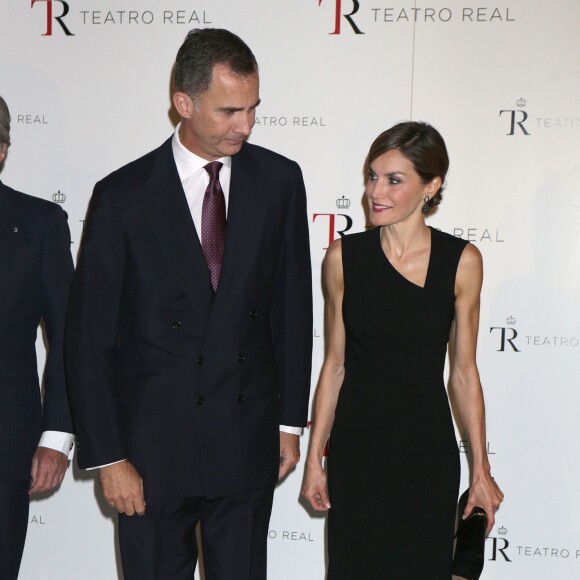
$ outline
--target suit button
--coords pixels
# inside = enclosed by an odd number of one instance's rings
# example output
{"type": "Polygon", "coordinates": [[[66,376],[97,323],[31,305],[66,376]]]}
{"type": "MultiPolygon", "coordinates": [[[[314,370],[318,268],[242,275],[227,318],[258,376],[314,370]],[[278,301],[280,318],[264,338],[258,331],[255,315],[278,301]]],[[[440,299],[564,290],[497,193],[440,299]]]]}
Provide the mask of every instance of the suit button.
{"type": "Polygon", "coordinates": [[[249,314],[250,318],[254,318],[253,319],[257,318],[258,314],[257,311],[253,310],[250,310],[249,314]]]}
{"type": "Polygon", "coordinates": [[[240,403],[244,402],[245,400],[245,396],[243,394],[240,394],[236,395],[236,400],[240,403]]]}
{"type": "Polygon", "coordinates": [[[182,323],[179,321],[173,321],[172,324],[172,328],[175,329],[180,329],[182,327],[182,323]]]}
{"type": "Polygon", "coordinates": [[[205,399],[203,397],[199,396],[197,397],[196,398],[196,403],[199,407],[200,406],[204,405],[205,401],[205,399]]]}
{"type": "Polygon", "coordinates": [[[197,365],[201,365],[200,366],[204,364],[205,360],[203,356],[198,356],[196,360],[197,365]]]}
{"type": "Polygon", "coordinates": [[[239,362],[243,362],[245,359],[245,355],[243,353],[239,353],[236,358],[238,361],[239,362]]]}

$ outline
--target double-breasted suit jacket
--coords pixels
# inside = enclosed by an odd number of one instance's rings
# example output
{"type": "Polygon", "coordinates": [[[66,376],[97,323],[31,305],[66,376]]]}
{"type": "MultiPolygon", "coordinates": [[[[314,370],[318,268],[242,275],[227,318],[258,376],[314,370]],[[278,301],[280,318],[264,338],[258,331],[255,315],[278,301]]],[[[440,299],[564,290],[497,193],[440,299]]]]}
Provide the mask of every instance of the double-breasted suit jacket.
{"type": "Polygon", "coordinates": [[[0,477],[0,481],[24,481],[30,478],[31,462],[42,432],[48,430],[72,433],[72,424],[66,391],[63,351],[65,313],[73,267],[70,249],[70,236],[65,213],[56,204],[15,191],[0,182],[0,477]],[[48,349],[44,373],[44,402],[41,401],[35,344],[40,320],[44,320],[48,349]]]}
{"type": "Polygon", "coordinates": [[[233,156],[224,258],[217,293],[211,287],[209,273],[176,167],[169,138],[160,148],[108,176],[96,185],[87,216],[84,238],[72,291],[67,326],[67,364],[71,401],[77,431],[78,457],[80,467],[104,465],[127,457],[143,476],[145,497],[174,496],[222,497],[273,485],[277,478],[279,463],[279,424],[302,426],[306,424],[310,382],[312,335],[312,292],[305,190],[299,165],[264,148],[246,144],[233,156]]]}

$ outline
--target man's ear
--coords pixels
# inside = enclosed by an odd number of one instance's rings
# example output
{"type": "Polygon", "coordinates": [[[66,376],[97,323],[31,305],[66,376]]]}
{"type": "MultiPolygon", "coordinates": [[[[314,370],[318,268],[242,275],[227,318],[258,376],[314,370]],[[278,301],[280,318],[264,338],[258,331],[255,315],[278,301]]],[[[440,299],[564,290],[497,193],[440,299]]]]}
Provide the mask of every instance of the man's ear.
{"type": "Polygon", "coordinates": [[[191,115],[194,108],[194,104],[190,96],[186,93],[178,91],[173,94],[173,103],[178,113],[181,118],[190,118],[191,115]]]}

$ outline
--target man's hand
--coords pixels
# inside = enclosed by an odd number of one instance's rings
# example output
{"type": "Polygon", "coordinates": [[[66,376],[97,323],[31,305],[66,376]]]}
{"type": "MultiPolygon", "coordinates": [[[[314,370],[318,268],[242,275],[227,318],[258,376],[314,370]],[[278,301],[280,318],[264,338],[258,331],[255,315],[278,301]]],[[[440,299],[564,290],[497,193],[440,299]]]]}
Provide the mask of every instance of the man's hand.
{"type": "Polygon", "coordinates": [[[129,461],[125,460],[105,467],[100,468],[99,477],[99,481],[106,501],[120,513],[124,513],[128,516],[132,516],[136,513],[143,516],[145,512],[145,505],[142,480],[138,472],[129,461]]]}
{"type": "Polygon", "coordinates": [[[68,464],[67,456],[62,452],[52,449],[39,446],[33,456],[31,470],[31,480],[29,494],[50,491],[57,487],[62,483],[68,464]]]}
{"type": "Polygon", "coordinates": [[[279,480],[282,480],[289,472],[299,462],[300,456],[299,436],[281,431],[280,434],[280,457],[279,480]]]}

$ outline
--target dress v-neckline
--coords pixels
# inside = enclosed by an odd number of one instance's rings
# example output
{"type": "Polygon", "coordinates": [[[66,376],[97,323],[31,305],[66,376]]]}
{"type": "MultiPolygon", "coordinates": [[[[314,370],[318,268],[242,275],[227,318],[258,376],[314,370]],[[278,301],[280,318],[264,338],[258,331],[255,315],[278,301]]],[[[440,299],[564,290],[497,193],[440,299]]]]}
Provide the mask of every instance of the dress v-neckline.
{"type": "Polygon", "coordinates": [[[414,287],[420,290],[425,290],[429,282],[432,259],[433,251],[433,229],[428,225],[430,232],[430,248],[427,269],[424,282],[422,286],[413,282],[403,275],[391,262],[382,247],[380,233],[382,228],[377,227],[378,248],[384,259],[392,270],[403,280],[413,287],[414,287]]]}

